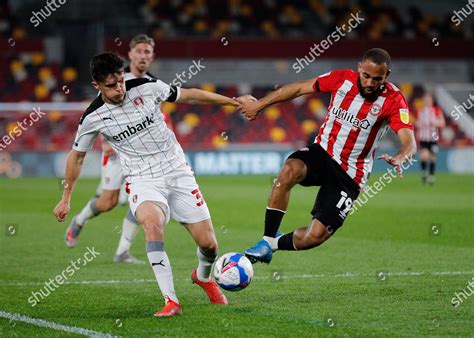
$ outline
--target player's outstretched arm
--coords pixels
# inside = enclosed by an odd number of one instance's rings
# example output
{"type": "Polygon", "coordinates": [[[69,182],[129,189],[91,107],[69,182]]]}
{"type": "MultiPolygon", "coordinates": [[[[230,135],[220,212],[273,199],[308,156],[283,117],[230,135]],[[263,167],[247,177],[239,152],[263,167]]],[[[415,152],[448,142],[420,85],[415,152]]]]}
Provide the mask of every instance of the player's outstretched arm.
{"type": "Polygon", "coordinates": [[[412,156],[416,154],[416,143],[413,131],[408,128],[402,128],[397,133],[402,145],[401,149],[399,151],[396,155],[392,156],[385,154],[378,156],[378,159],[382,159],[384,160],[395,168],[399,176],[402,176],[402,164],[406,161],[412,158],[412,156]]]}
{"type": "Polygon", "coordinates": [[[66,162],[65,177],[63,182],[64,188],[62,197],[60,201],[56,206],[53,211],[53,212],[58,222],[64,221],[70,209],[70,203],[72,191],[75,184],[80,174],[86,153],[84,152],[79,152],[75,150],[71,150],[67,158],[66,162]]]}
{"type": "Polygon", "coordinates": [[[300,96],[309,94],[313,92],[313,85],[315,81],[314,78],[303,81],[291,83],[284,86],[270,93],[264,97],[257,101],[250,100],[240,97],[236,99],[241,105],[239,108],[241,109],[243,114],[249,119],[252,120],[256,118],[260,111],[271,105],[279,102],[288,101],[300,96]]]}
{"type": "Polygon", "coordinates": [[[194,88],[181,88],[180,93],[180,98],[176,101],[181,103],[196,104],[205,104],[224,105],[239,106],[239,103],[233,99],[222,95],[202,90],[194,88]]]}

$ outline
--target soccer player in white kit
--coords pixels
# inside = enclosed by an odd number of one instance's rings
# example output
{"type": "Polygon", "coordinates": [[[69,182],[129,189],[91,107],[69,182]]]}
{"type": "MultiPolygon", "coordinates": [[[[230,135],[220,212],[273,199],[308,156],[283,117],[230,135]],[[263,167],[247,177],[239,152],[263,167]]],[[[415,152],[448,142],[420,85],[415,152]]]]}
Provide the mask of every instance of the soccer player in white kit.
{"type": "MultiPolygon", "coordinates": [[[[104,140],[102,142],[101,171],[101,180],[95,197],[89,200],[80,212],[74,216],[65,232],[65,242],[68,247],[74,247],[80,234],[88,220],[113,209],[119,203],[124,204],[126,200],[124,177],[119,159],[112,147],[104,140]]],[[[136,78],[156,79],[153,75],[148,72],[149,67],[154,58],[154,50],[155,44],[153,39],[144,34],[140,34],[133,37],[130,42],[130,49],[128,54],[130,61],[130,65],[125,68],[125,81],[136,78]]],[[[120,240],[113,258],[113,262],[123,262],[127,263],[140,264],[145,262],[134,257],[130,254],[130,250],[132,243],[135,238],[139,228],[139,224],[129,209],[122,222],[121,235],[120,240]]],[[[165,120],[170,126],[169,115],[165,113],[165,120]]]]}
{"type": "Polygon", "coordinates": [[[94,57],[90,65],[93,86],[101,92],[85,112],[80,121],[73,147],[67,158],[65,174],[65,183],[62,197],[53,212],[58,221],[64,221],[69,211],[72,191],[79,176],[86,152],[91,148],[96,137],[101,134],[119,155],[123,172],[126,177],[129,191],[129,202],[132,212],[145,231],[147,255],[158,284],[166,303],[162,310],[154,314],[158,317],[167,317],[183,313],[175,292],[170,262],[164,248],[164,227],[171,217],[182,224],[189,232],[197,244],[198,267],[191,272],[192,281],[202,287],[213,304],[227,304],[227,300],[210,276],[213,264],[217,256],[217,243],[209,212],[191,169],[187,164],[183,151],[172,131],[166,127],[160,105],[164,101],[198,104],[239,105],[235,100],[221,95],[197,89],[186,89],[168,85],[159,80],[137,79],[124,82],[123,61],[116,53],[103,53],[94,57]]]}

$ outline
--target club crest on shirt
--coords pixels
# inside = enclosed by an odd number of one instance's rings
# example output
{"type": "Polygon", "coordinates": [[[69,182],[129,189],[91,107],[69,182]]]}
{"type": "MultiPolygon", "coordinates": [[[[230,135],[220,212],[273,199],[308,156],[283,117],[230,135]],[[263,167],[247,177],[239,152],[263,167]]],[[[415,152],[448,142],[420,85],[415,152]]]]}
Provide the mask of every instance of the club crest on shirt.
{"type": "Polygon", "coordinates": [[[380,114],[381,110],[382,107],[379,104],[375,103],[370,107],[369,113],[372,115],[376,116],[380,114]]]}
{"type": "Polygon", "coordinates": [[[400,119],[403,123],[408,124],[409,122],[409,113],[408,109],[404,108],[400,108],[402,109],[399,109],[400,117],[400,119]]]}
{"type": "Polygon", "coordinates": [[[142,97],[140,96],[136,98],[133,101],[133,103],[136,108],[140,108],[140,106],[144,106],[144,101],[142,97]]]}

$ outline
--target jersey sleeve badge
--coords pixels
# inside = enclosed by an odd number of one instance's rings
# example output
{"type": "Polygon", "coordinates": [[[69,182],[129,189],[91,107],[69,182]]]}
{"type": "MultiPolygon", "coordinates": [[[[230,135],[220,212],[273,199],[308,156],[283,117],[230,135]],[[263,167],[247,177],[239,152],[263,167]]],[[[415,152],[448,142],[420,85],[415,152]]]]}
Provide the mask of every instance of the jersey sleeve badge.
{"type": "Polygon", "coordinates": [[[400,116],[400,120],[405,124],[409,124],[410,119],[409,118],[409,112],[407,108],[403,108],[399,109],[400,116]]]}

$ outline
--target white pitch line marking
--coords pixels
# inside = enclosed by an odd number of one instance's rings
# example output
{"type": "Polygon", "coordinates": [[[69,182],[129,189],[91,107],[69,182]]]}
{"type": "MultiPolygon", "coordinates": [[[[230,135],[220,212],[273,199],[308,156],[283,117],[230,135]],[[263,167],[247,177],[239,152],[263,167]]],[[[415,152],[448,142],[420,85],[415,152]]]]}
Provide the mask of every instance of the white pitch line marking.
{"type": "Polygon", "coordinates": [[[41,327],[44,327],[60,331],[77,334],[83,335],[91,337],[118,337],[116,336],[112,336],[109,334],[95,331],[83,328],[72,326],[68,326],[40,319],[29,317],[21,314],[2,311],[0,309],[0,317],[2,318],[9,319],[11,323],[11,321],[17,321],[26,323],[41,327]]]}
{"type": "MultiPolygon", "coordinates": [[[[288,279],[302,279],[325,278],[343,278],[366,277],[373,277],[378,275],[375,272],[371,274],[367,273],[357,273],[345,272],[347,273],[342,273],[330,275],[322,274],[308,274],[289,276],[284,275],[279,278],[288,279]]],[[[132,284],[151,283],[155,283],[156,279],[137,279],[133,280],[94,280],[72,281],[67,281],[63,284],[76,285],[95,285],[118,284],[132,284]]],[[[452,271],[430,272],[418,272],[414,271],[400,272],[384,272],[384,276],[393,276],[408,277],[428,275],[437,276],[468,275],[474,275],[474,270],[470,271],[452,271]]],[[[0,282],[0,286],[44,286],[45,282],[0,282]]],[[[268,279],[271,277],[263,276],[256,276],[252,279],[263,280],[268,279]]],[[[184,279],[183,281],[188,281],[188,279],[184,279]]]]}

